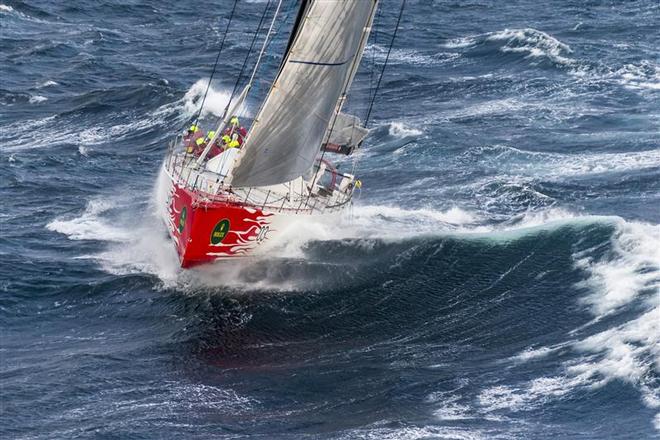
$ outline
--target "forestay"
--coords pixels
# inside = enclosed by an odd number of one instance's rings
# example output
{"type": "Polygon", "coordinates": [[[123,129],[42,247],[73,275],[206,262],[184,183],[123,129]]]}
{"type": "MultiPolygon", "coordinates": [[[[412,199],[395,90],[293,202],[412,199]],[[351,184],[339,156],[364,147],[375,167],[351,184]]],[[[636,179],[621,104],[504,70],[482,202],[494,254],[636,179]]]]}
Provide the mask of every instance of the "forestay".
{"type": "Polygon", "coordinates": [[[376,8],[377,0],[314,0],[309,2],[292,44],[269,94],[255,120],[248,138],[233,173],[232,185],[236,187],[273,185],[293,180],[310,170],[313,165],[336,111],[341,107],[340,99],[352,80],[362,55],[376,8]]]}

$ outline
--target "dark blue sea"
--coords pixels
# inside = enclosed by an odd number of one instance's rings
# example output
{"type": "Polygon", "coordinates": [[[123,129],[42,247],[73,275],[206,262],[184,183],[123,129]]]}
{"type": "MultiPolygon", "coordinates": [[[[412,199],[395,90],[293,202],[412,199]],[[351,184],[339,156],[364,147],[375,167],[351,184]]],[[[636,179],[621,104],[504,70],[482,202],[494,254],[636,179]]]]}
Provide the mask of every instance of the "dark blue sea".
{"type": "MultiPolygon", "coordinates": [[[[359,175],[364,185],[352,208],[341,218],[303,221],[281,239],[276,252],[266,258],[216,264],[189,271],[179,270],[175,250],[157,213],[156,186],[167,143],[193,119],[205,91],[233,3],[229,0],[59,0],[0,0],[0,438],[9,439],[660,439],[660,7],[658,1],[408,0],[369,123],[373,131],[359,155],[359,175]]],[[[240,0],[201,117],[209,126],[224,109],[265,8],[268,22],[276,2],[240,0]]],[[[384,0],[346,109],[364,119],[393,35],[400,1],[384,0]]],[[[274,75],[297,13],[295,0],[285,0],[243,119],[249,124],[274,75]]]]}

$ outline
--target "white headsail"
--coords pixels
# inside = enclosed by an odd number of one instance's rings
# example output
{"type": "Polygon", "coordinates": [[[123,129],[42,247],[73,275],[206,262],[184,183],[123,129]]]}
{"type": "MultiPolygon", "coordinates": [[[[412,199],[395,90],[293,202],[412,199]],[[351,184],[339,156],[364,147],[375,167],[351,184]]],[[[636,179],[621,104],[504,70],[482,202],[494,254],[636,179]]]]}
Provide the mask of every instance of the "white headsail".
{"type": "Polygon", "coordinates": [[[273,185],[293,180],[310,170],[336,114],[342,108],[340,100],[352,81],[363,53],[376,8],[377,0],[312,0],[304,3],[302,14],[279,73],[252,127],[233,172],[232,185],[236,187],[273,185]]]}

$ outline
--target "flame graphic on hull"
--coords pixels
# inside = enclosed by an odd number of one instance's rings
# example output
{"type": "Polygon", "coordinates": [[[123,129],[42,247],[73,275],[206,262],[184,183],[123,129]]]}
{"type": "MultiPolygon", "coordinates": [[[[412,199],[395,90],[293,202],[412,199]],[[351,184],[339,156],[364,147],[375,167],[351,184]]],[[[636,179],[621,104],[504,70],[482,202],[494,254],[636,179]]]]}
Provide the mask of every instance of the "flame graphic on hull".
{"type": "Polygon", "coordinates": [[[243,257],[252,254],[275,230],[271,228],[273,222],[274,214],[227,199],[212,201],[205,200],[203,204],[199,203],[196,193],[181,187],[173,182],[169,191],[167,215],[165,220],[176,247],[182,266],[187,267],[212,261],[220,258],[243,257]],[[228,225],[228,229],[217,243],[213,244],[212,235],[220,223],[228,225]]]}

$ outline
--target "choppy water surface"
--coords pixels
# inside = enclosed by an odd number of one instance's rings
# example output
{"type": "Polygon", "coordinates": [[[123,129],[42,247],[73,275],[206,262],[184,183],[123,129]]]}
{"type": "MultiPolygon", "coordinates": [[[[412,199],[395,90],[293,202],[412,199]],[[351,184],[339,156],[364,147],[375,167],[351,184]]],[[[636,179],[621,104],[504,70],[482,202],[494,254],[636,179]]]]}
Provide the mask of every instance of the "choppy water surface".
{"type": "MultiPolygon", "coordinates": [[[[0,7],[0,192],[4,206],[0,217],[1,433],[3,438],[258,438],[398,439],[657,438],[660,434],[660,70],[658,1],[585,1],[409,1],[373,117],[374,132],[363,151],[360,166],[364,189],[349,218],[297,225],[272,258],[181,272],[163,226],[154,214],[154,189],[166,144],[191,118],[207,82],[232,2],[77,0],[54,2],[4,0],[0,7]]],[[[209,120],[223,108],[267,1],[241,1],[204,116],[209,120]]],[[[384,0],[376,37],[371,41],[348,108],[364,117],[376,67],[383,63],[399,3],[384,0]]],[[[285,1],[282,24],[259,76],[273,75],[295,11],[295,1],[285,1]]],[[[248,108],[252,113],[267,88],[261,83],[248,108]]]]}

